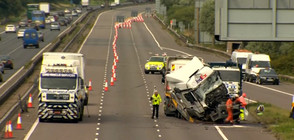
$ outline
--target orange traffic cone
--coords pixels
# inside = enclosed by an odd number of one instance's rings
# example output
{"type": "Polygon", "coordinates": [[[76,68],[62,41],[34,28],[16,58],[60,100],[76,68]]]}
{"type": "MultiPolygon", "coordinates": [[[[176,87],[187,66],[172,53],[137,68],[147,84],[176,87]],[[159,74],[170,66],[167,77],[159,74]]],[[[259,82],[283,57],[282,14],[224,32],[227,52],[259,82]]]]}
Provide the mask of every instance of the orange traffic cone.
{"type": "Polygon", "coordinates": [[[105,84],[104,90],[105,92],[108,91],[108,83],[106,79],[105,84]]]}
{"type": "Polygon", "coordinates": [[[113,66],[114,64],[114,69],[118,68],[117,67],[115,60],[114,58],[113,66]]]}
{"type": "Polygon", "coordinates": [[[115,57],[117,64],[119,62],[118,57],[118,55],[116,55],[116,59],[115,57]]]}
{"type": "Polygon", "coordinates": [[[110,85],[113,86],[114,85],[113,78],[112,76],[111,79],[110,85]]]}
{"type": "Polygon", "coordinates": [[[9,138],[8,129],[9,125],[7,121],[5,128],[5,133],[4,138],[6,138],[4,139],[9,138]]]}
{"type": "Polygon", "coordinates": [[[89,86],[88,90],[91,91],[92,91],[92,80],[89,80],[89,86]]]}
{"type": "Polygon", "coordinates": [[[6,124],[5,133],[4,139],[5,137],[5,139],[12,138],[13,137],[12,128],[11,120],[8,120],[10,121],[6,124]]]}
{"type": "Polygon", "coordinates": [[[22,128],[22,126],[21,122],[22,124],[21,115],[20,113],[18,114],[17,123],[16,130],[21,130],[22,128]]]}
{"type": "Polygon", "coordinates": [[[32,94],[30,93],[28,101],[28,105],[27,106],[28,108],[32,108],[33,107],[32,104],[32,94]]]}
{"type": "Polygon", "coordinates": [[[113,80],[116,81],[116,73],[113,73],[113,80]]]}

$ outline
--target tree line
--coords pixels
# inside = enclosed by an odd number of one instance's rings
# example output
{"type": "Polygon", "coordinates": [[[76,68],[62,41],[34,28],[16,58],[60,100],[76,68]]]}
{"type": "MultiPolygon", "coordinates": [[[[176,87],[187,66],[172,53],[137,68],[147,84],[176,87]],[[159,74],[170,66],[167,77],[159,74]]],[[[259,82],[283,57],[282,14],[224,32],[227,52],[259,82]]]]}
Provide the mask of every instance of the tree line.
{"type": "MultiPolygon", "coordinates": [[[[294,47],[294,42],[244,42],[244,48],[251,51],[255,53],[262,53],[270,55],[271,59],[271,64],[274,69],[280,74],[290,75],[294,76],[294,47]]],[[[172,19],[177,19],[177,21],[183,21],[183,23],[187,25],[187,24],[191,25],[191,29],[193,33],[194,18],[195,8],[194,9],[195,0],[161,0],[161,4],[165,5],[167,8],[167,24],[172,19]]],[[[201,30],[209,33],[213,38],[214,34],[214,16],[215,12],[214,10],[215,4],[214,0],[206,0],[203,4],[200,11],[200,24],[201,30]]],[[[194,39],[194,37],[191,38],[194,39]]]]}

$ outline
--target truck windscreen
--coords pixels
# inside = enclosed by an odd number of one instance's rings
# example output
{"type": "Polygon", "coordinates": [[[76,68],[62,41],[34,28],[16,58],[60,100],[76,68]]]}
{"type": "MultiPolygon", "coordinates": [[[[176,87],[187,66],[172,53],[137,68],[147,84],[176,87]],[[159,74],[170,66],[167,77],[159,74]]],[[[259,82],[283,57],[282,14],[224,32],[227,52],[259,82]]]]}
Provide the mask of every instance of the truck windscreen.
{"type": "Polygon", "coordinates": [[[259,67],[264,68],[270,68],[271,66],[270,67],[270,62],[268,61],[252,61],[252,65],[250,66],[254,67],[258,67],[257,68],[259,67]]]}
{"type": "Polygon", "coordinates": [[[44,89],[66,89],[71,90],[76,89],[77,79],[76,77],[42,77],[41,80],[41,88],[44,89]]]}
{"type": "Polygon", "coordinates": [[[247,59],[248,58],[237,58],[237,63],[240,64],[245,64],[247,59]]]}
{"type": "Polygon", "coordinates": [[[218,70],[220,74],[221,79],[226,82],[240,82],[240,71],[232,71],[218,70]]]}
{"type": "Polygon", "coordinates": [[[202,100],[204,100],[206,95],[207,94],[213,90],[218,87],[222,84],[222,82],[217,73],[215,72],[214,72],[202,82],[201,83],[197,89],[193,92],[194,96],[198,97],[202,100]]]}

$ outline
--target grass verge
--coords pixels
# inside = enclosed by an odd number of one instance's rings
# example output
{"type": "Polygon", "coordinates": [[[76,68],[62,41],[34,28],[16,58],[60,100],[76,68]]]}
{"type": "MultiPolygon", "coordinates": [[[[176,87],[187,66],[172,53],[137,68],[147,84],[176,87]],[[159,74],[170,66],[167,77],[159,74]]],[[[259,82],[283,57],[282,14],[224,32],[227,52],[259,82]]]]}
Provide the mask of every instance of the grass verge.
{"type": "Polygon", "coordinates": [[[255,103],[247,105],[250,115],[252,115],[257,119],[259,123],[264,124],[267,128],[268,129],[275,134],[278,139],[287,140],[293,140],[294,138],[294,119],[289,117],[290,115],[290,110],[288,110],[282,109],[276,106],[266,103],[255,103]],[[256,108],[261,104],[263,104],[265,108],[263,115],[259,116],[256,113],[256,108]]]}

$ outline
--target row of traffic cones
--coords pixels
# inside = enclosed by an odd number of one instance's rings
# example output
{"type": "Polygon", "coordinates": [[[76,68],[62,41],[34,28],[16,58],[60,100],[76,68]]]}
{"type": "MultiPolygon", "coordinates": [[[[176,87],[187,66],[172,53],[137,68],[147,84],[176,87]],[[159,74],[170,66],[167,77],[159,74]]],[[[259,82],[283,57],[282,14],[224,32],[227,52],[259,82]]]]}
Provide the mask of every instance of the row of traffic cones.
{"type": "MultiPolygon", "coordinates": [[[[12,129],[13,131],[12,127],[12,123],[10,119],[6,124],[5,129],[4,139],[8,139],[13,138],[13,134],[12,129]]],[[[22,122],[21,115],[19,112],[17,119],[17,124],[15,129],[18,130],[23,130],[22,126],[22,122]]],[[[30,94],[28,99],[27,108],[33,108],[32,101],[32,94],[30,94]]]]}
{"type": "MultiPolygon", "coordinates": [[[[121,28],[126,28],[130,29],[131,27],[132,22],[144,22],[144,20],[141,14],[140,14],[136,17],[127,19],[126,21],[122,23],[118,23],[114,26],[115,30],[115,34],[113,40],[112,46],[113,50],[113,55],[114,59],[113,60],[112,71],[112,75],[110,81],[110,86],[114,86],[114,82],[118,79],[116,79],[116,75],[117,63],[119,62],[118,55],[116,49],[117,51],[117,47],[116,43],[118,38],[118,29],[121,28]]],[[[108,91],[108,82],[109,81],[105,80],[104,89],[105,92],[108,91]]]]}
{"type": "MultiPolygon", "coordinates": [[[[6,124],[5,130],[4,139],[8,139],[13,138],[13,134],[12,130],[13,131],[12,127],[12,123],[10,119],[6,124]]],[[[23,129],[22,127],[21,114],[19,113],[18,115],[16,128],[14,129],[18,130],[22,130],[23,129]]]]}

